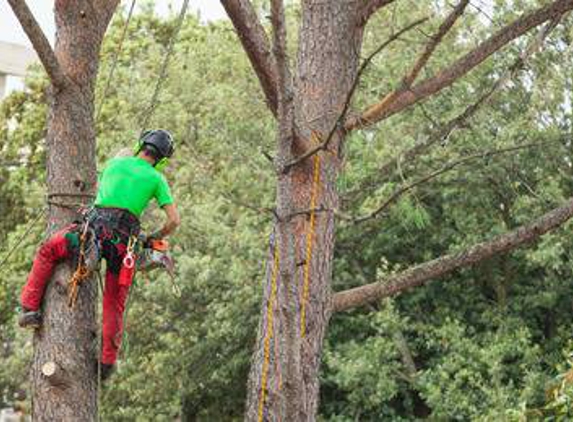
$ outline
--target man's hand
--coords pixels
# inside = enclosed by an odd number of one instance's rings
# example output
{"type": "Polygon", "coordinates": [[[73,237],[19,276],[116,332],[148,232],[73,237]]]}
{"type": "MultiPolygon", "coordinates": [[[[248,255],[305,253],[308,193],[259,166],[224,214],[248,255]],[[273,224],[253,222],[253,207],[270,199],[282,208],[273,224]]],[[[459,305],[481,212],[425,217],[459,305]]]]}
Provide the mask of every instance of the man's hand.
{"type": "Polygon", "coordinates": [[[166,205],[162,208],[166,214],[166,220],[164,225],[162,229],[156,232],[149,236],[149,238],[158,239],[162,239],[167,236],[174,232],[176,228],[180,225],[181,221],[179,214],[175,205],[174,204],[166,205]]]}

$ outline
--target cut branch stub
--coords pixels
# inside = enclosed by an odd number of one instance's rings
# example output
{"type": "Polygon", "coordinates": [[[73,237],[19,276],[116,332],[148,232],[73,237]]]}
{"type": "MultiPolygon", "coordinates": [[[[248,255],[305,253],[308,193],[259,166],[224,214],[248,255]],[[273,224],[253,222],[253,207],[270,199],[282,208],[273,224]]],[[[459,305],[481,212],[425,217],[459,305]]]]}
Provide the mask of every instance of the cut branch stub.
{"type": "Polygon", "coordinates": [[[58,365],[54,361],[50,361],[41,366],[42,374],[48,381],[52,386],[60,388],[66,388],[70,383],[70,379],[67,373],[58,365]]]}

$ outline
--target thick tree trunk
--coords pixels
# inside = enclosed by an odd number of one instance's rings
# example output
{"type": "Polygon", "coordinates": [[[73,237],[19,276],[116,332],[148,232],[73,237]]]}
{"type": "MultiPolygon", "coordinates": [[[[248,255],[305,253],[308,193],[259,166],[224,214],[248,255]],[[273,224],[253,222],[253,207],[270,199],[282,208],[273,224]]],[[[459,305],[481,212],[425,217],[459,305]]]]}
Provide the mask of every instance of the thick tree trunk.
{"type": "MultiPolygon", "coordinates": [[[[275,229],[276,237],[274,244],[279,246],[280,253],[277,260],[272,247],[268,259],[265,294],[258,343],[254,354],[249,383],[249,393],[246,420],[314,420],[318,408],[319,388],[318,372],[320,367],[322,346],[330,315],[331,293],[330,286],[334,245],[334,211],[338,204],[335,182],[340,169],[340,148],[343,134],[336,132],[326,151],[322,151],[292,168],[288,173],[279,175],[277,198],[277,212],[279,220],[275,229]]],[[[294,92],[295,125],[300,136],[290,152],[294,158],[312,147],[329,133],[339,117],[357,72],[363,29],[360,24],[358,2],[329,2],[315,0],[304,2],[294,92]]],[[[278,158],[284,159],[280,144],[278,158]]]]}
{"type": "MultiPolygon", "coordinates": [[[[50,90],[47,142],[48,197],[53,204],[49,210],[48,232],[51,233],[71,223],[78,214],[61,204],[88,204],[95,193],[96,185],[95,134],[93,117],[94,105],[94,89],[98,67],[101,42],[117,1],[105,2],[100,1],[92,2],[77,0],[56,0],[55,8],[57,30],[56,37],[55,54],[64,77],[63,83],[53,84],[50,90]]],[[[97,348],[97,323],[95,317],[97,290],[94,281],[82,285],[75,309],[67,308],[67,285],[71,272],[68,265],[61,265],[56,271],[49,285],[43,302],[44,316],[44,326],[34,336],[34,361],[32,371],[33,399],[33,416],[36,421],[89,421],[97,419],[97,386],[94,366],[99,352],[97,348]],[[57,367],[59,382],[54,384],[42,371],[42,366],[49,362],[57,367]]]]}
{"type": "MultiPolygon", "coordinates": [[[[277,183],[277,201],[275,234],[268,260],[264,299],[259,335],[252,362],[246,416],[246,420],[314,420],[318,405],[319,390],[318,376],[323,340],[330,316],[330,286],[335,229],[334,212],[339,200],[334,186],[341,166],[341,148],[345,131],[335,131],[333,138],[325,139],[339,119],[344,104],[356,76],[364,26],[372,14],[393,0],[340,1],[308,0],[301,2],[302,15],[294,92],[290,92],[285,76],[288,72],[282,58],[281,37],[276,38],[281,27],[277,12],[282,4],[281,0],[271,0],[276,62],[268,59],[269,48],[250,0],[221,0],[225,6],[268,98],[278,99],[278,110],[272,109],[279,121],[278,150],[275,163],[279,170],[285,166],[289,171],[279,172],[277,183]],[[309,157],[299,163],[292,159],[301,156],[309,157]]],[[[466,0],[460,0],[429,42],[410,72],[404,76],[402,89],[391,93],[358,118],[346,119],[343,125],[347,131],[362,127],[389,117],[449,86],[510,42],[533,28],[550,20],[556,25],[562,15],[573,8],[573,0],[557,0],[513,21],[460,59],[428,79],[411,86],[439,43],[457,20],[468,4],[466,0]]]]}

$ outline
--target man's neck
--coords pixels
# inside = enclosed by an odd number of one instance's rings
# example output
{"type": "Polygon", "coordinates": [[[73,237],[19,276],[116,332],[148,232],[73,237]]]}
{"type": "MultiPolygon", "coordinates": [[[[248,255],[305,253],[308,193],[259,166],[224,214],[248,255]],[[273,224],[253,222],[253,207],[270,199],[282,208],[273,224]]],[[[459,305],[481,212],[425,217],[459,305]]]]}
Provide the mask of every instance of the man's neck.
{"type": "Polygon", "coordinates": [[[156,164],[155,163],[155,159],[154,159],[148,155],[143,152],[140,152],[137,156],[142,159],[146,161],[152,165],[156,164]]]}

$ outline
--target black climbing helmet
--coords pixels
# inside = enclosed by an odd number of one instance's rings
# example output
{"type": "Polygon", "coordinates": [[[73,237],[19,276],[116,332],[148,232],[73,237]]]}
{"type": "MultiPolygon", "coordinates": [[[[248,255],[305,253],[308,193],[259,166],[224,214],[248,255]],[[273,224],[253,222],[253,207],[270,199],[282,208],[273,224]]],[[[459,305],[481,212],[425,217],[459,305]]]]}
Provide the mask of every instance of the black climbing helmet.
{"type": "Polygon", "coordinates": [[[160,157],[157,159],[169,158],[173,155],[174,149],[174,143],[173,136],[166,130],[159,129],[157,130],[150,130],[143,133],[138,143],[140,151],[145,145],[150,145],[159,153],[160,157]]]}

